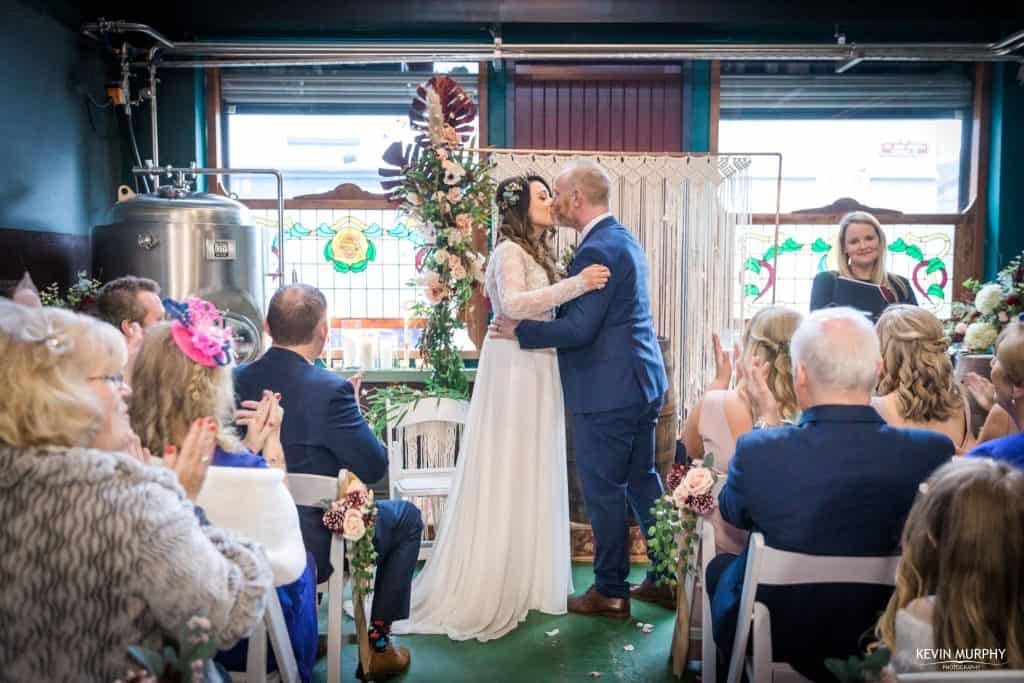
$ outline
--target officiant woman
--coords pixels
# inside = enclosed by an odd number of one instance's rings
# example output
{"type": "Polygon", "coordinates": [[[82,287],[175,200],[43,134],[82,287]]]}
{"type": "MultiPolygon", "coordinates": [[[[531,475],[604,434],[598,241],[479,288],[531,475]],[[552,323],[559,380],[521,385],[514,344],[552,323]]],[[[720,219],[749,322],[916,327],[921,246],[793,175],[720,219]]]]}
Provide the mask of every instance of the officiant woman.
{"type": "Polygon", "coordinates": [[[849,306],[868,312],[874,321],[888,305],[900,303],[917,305],[917,300],[910,283],[906,278],[887,271],[885,262],[886,250],[886,238],[878,220],[870,213],[858,211],[846,214],[841,220],[837,240],[837,271],[824,271],[817,274],[813,282],[810,306],[811,311],[831,306],[849,306]]]}

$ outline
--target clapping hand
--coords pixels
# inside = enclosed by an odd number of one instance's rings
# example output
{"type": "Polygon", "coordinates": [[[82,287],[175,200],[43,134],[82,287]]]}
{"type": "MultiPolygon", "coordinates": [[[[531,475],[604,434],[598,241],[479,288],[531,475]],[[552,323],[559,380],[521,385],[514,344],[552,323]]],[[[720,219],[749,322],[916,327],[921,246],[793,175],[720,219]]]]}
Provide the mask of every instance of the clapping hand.
{"type": "Polygon", "coordinates": [[[212,418],[206,417],[193,422],[179,450],[175,445],[166,446],[164,454],[164,464],[175,472],[189,499],[195,501],[201,489],[216,446],[217,424],[212,418]]]}
{"type": "Polygon", "coordinates": [[[128,454],[146,464],[150,464],[151,455],[148,449],[141,446],[141,440],[136,434],[132,433],[132,435],[127,446],[126,451],[128,454]]]}
{"type": "Polygon", "coordinates": [[[729,388],[732,374],[732,361],[728,352],[723,351],[719,335],[712,332],[712,340],[715,364],[715,378],[707,388],[707,390],[725,390],[729,388]]]}
{"type": "Polygon", "coordinates": [[[771,365],[755,355],[751,359],[750,365],[747,375],[747,390],[754,407],[754,412],[765,424],[773,426],[781,424],[781,417],[779,413],[778,404],[768,385],[768,378],[770,374],[771,365]]]}
{"type": "Polygon", "coordinates": [[[974,372],[969,372],[964,376],[963,383],[971,395],[982,409],[986,412],[990,411],[996,402],[995,388],[990,380],[974,372]]]}
{"type": "Polygon", "coordinates": [[[260,453],[272,435],[279,434],[284,412],[280,404],[280,395],[268,390],[264,390],[260,401],[247,400],[242,402],[241,408],[237,409],[235,414],[236,424],[245,426],[248,431],[242,442],[245,447],[255,453],[260,453]]]}

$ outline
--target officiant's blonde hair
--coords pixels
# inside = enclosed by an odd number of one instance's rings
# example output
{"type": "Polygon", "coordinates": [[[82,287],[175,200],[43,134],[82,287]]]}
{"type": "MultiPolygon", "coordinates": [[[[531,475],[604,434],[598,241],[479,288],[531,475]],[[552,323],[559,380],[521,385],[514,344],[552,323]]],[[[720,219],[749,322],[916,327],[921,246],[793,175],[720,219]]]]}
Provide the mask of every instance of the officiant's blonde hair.
{"type": "Polygon", "coordinates": [[[204,417],[212,417],[217,423],[217,444],[226,452],[240,452],[243,448],[233,427],[235,402],[232,372],[233,365],[206,367],[195,363],[182,352],[173,339],[171,322],[161,322],[146,331],[132,369],[131,384],[133,395],[129,403],[129,414],[132,427],[145,447],[153,454],[162,454],[167,445],[181,446],[180,442],[194,421],[204,417]]]}
{"type": "Polygon", "coordinates": [[[867,224],[873,227],[879,242],[879,255],[871,272],[870,281],[894,291],[898,291],[905,299],[909,294],[904,285],[899,279],[890,277],[886,268],[887,248],[887,238],[878,219],[873,214],[863,211],[856,211],[845,214],[840,221],[837,239],[837,265],[839,274],[844,277],[856,279],[849,265],[849,257],[845,249],[845,238],[848,227],[852,224],[867,224]]]}

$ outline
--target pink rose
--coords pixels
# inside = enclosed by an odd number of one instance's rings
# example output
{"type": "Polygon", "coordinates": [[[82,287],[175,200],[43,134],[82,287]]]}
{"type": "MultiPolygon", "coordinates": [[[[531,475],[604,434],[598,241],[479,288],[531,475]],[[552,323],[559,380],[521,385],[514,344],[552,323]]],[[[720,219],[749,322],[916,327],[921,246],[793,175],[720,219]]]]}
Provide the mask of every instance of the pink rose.
{"type": "Polygon", "coordinates": [[[444,300],[447,296],[448,292],[438,273],[434,272],[430,272],[421,282],[425,289],[424,295],[430,304],[435,305],[444,300]]]}
{"type": "Polygon", "coordinates": [[[446,149],[439,147],[434,150],[439,159],[443,161],[448,159],[448,153],[446,149]]]}
{"type": "Polygon", "coordinates": [[[460,263],[455,266],[451,268],[451,272],[452,276],[455,280],[461,280],[467,277],[467,272],[464,266],[460,263]]]}
{"type": "Polygon", "coordinates": [[[677,508],[681,510],[686,507],[686,503],[690,496],[684,489],[685,488],[681,485],[675,488],[672,492],[672,498],[677,508]]]}
{"type": "Polygon", "coordinates": [[[351,542],[356,542],[363,538],[366,532],[366,526],[364,521],[362,512],[354,509],[351,509],[345,514],[342,533],[344,538],[351,542]]]}
{"type": "Polygon", "coordinates": [[[448,190],[447,194],[447,198],[450,202],[455,203],[461,201],[462,197],[462,190],[458,187],[453,187],[448,190]]]}
{"type": "Polygon", "coordinates": [[[712,473],[709,469],[702,467],[693,467],[687,473],[677,490],[682,489],[687,496],[697,496],[708,492],[714,486],[714,477],[712,473]]]}
{"type": "Polygon", "coordinates": [[[1001,323],[1006,323],[1009,319],[1008,314],[1004,311],[999,311],[998,316],[997,315],[998,319],[1001,323]]]}
{"type": "Polygon", "coordinates": [[[968,326],[965,322],[959,322],[955,327],[955,333],[961,336],[965,335],[967,330],[968,326]]]}

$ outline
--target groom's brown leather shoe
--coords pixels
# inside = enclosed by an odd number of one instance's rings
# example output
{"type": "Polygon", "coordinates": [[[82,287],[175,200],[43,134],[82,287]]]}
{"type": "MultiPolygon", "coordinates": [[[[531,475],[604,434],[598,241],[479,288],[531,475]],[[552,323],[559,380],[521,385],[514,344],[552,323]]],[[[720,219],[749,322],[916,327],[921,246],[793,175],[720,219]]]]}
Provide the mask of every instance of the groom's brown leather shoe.
{"type": "Polygon", "coordinates": [[[676,608],[676,596],[675,589],[667,584],[660,586],[646,577],[643,582],[639,584],[631,584],[630,589],[631,598],[637,600],[644,602],[652,603],[674,611],[676,608]]]}
{"type": "Polygon", "coordinates": [[[387,648],[380,652],[372,651],[368,673],[364,672],[361,666],[357,668],[356,679],[367,681],[381,681],[405,672],[410,666],[411,656],[407,648],[389,644],[387,648]]]}
{"type": "Polygon", "coordinates": [[[567,601],[567,608],[569,612],[588,616],[604,616],[619,619],[630,619],[630,598],[615,598],[604,596],[597,590],[596,585],[592,585],[582,596],[570,596],[567,601]]]}

